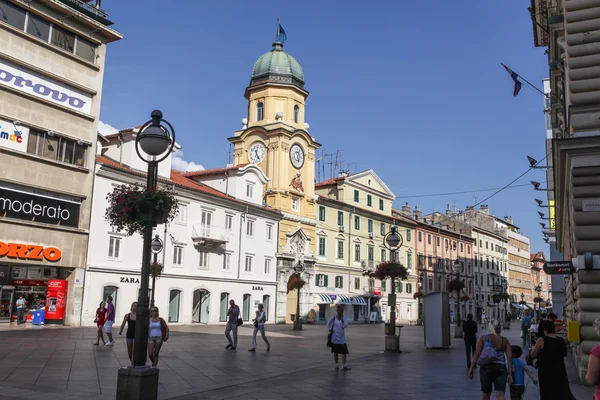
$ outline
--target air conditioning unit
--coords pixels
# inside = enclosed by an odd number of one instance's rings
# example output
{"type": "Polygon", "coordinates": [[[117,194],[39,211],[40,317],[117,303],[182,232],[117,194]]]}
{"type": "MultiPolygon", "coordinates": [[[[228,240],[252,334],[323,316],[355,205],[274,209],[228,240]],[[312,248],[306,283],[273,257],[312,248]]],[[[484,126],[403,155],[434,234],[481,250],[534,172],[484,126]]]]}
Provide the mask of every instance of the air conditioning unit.
{"type": "Polygon", "coordinates": [[[345,226],[341,225],[340,227],[339,225],[339,231],[341,232],[345,232],[345,226]]]}
{"type": "Polygon", "coordinates": [[[369,238],[372,239],[374,238],[374,232],[369,232],[369,238]]]}

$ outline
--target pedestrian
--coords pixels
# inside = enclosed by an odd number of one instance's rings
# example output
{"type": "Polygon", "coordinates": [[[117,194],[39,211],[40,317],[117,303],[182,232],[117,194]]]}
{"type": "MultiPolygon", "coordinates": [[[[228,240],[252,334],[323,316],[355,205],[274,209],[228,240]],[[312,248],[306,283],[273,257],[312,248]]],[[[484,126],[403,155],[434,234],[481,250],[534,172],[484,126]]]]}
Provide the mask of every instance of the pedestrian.
{"type": "Polygon", "coordinates": [[[130,309],[130,312],[126,314],[124,318],[121,326],[119,332],[121,336],[124,329],[127,323],[126,342],[128,354],[132,367],[133,365],[133,355],[134,343],[136,320],[137,302],[133,302],[130,309]]]}
{"type": "Polygon", "coordinates": [[[26,303],[27,303],[23,295],[20,295],[16,302],[17,308],[17,324],[19,325],[24,322],[23,321],[23,317],[25,312],[26,307],[26,303]]]}
{"type": "Polygon", "coordinates": [[[238,336],[238,322],[240,311],[239,306],[236,305],[234,300],[230,300],[230,306],[227,313],[227,323],[225,333],[225,335],[228,341],[228,345],[224,348],[234,350],[237,348],[238,336]],[[233,330],[233,342],[230,334],[233,330]]]}
{"type": "Polygon", "coordinates": [[[109,340],[110,341],[104,345],[110,346],[114,345],[115,341],[114,343],[112,332],[112,327],[115,321],[115,309],[112,296],[108,296],[106,299],[106,320],[104,326],[104,328],[109,340]]]}
{"type": "Polygon", "coordinates": [[[327,326],[328,331],[331,332],[331,350],[334,355],[334,361],[336,365],[336,369],[340,369],[339,359],[338,355],[342,354],[342,361],[341,366],[343,370],[350,370],[351,368],[347,366],[346,362],[347,356],[349,353],[346,342],[345,334],[345,330],[348,326],[348,319],[343,314],[343,308],[341,305],[337,305],[336,310],[336,315],[334,316],[328,321],[327,326]]]}
{"type": "MultiPolygon", "coordinates": [[[[597,387],[595,389],[594,400],[600,400],[600,344],[591,349],[589,357],[586,379],[587,383],[591,385],[595,385],[597,387]]],[[[600,336],[600,317],[594,321],[593,325],[596,333],[596,334],[600,336]]]]}
{"type": "Polygon", "coordinates": [[[565,400],[575,399],[571,393],[564,359],[567,355],[567,348],[564,340],[556,336],[554,321],[549,320],[545,320],[540,323],[544,335],[537,341],[531,352],[531,357],[539,359],[537,365],[541,400],[552,400],[556,399],[565,400]]]}
{"type": "Polygon", "coordinates": [[[104,306],[104,302],[101,302],[98,307],[96,311],[94,322],[96,323],[97,327],[97,341],[92,345],[98,346],[101,339],[104,346],[106,343],[103,334],[103,330],[105,322],[106,314],[106,309],[104,306]]]}
{"type": "Polygon", "coordinates": [[[153,306],[150,311],[151,312],[149,324],[148,356],[152,363],[152,367],[156,367],[159,360],[159,353],[163,343],[167,341],[169,337],[169,328],[165,321],[159,315],[159,310],[157,307],[153,306]]]}
{"type": "Polygon", "coordinates": [[[482,400],[490,400],[492,392],[495,391],[497,400],[505,400],[505,391],[507,382],[512,385],[512,352],[510,343],[507,338],[501,335],[502,324],[496,319],[492,319],[488,326],[488,330],[489,334],[480,336],[468,375],[471,380],[473,377],[473,370],[478,362],[480,366],[480,379],[482,395],[482,400]]]}
{"type": "Polygon", "coordinates": [[[451,311],[450,314],[450,319],[451,323],[454,323],[454,311],[451,311]]]}
{"type": "Polygon", "coordinates": [[[477,338],[476,339],[478,328],[477,323],[473,319],[473,315],[468,313],[467,319],[463,324],[464,341],[467,359],[467,368],[470,368],[472,355],[475,353],[477,338]]]}
{"type": "Polygon", "coordinates": [[[513,378],[513,382],[510,386],[510,392],[511,400],[522,400],[523,396],[525,392],[525,372],[528,375],[535,385],[537,385],[537,381],[523,360],[520,359],[523,353],[521,346],[512,345],[511,348],[512,354],[513,378]]]}
{"type": "Polygon", "coordinates": [[[530,346],[530,330],[532,323],[532,319],[530,315],[529,314],[529,310],[526,310],[523,315],[521,321],[521,331],[523,342],[523,346],[528,349],[530,346]]]}
{"type": "Polygon", "coordinates": [[[486,329],[487,321],[487,317],[485,312],[483,312],[481,316],[482,329],[486,329]]]}
{"type": "Polygon", "coordinates": [[[270,350],[270,344],[268,340],[265,335],[265,329],[264,325],[266,320],[266,315],[264,311],[264,307],[263,304],[259,304],[256,313],[256,318],[252,321],[254,321],[253,342],[253,347],[248,351],[254,352],[257,347],[257,339],[256,341],[257,333],[260,331],[262,338],[267,346],[267,352],[271,351],[270,350]]]}

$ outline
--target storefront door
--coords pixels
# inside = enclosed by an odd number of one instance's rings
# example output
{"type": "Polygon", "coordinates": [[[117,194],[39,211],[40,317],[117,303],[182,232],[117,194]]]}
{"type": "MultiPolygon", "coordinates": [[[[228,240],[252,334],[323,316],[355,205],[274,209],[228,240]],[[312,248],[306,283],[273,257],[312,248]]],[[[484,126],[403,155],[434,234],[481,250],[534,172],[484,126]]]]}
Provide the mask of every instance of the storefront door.
{"type": "Polygon", "coordinates": [[[209,306],[209,302],[210,292],[206,290],[202,289],[194,290],[193,299],[193,307],[192,322],[197,323],[201,323],[208,324],[209,306]]]}
{"type": "Polygon", "coordinates": [[[12,308],[13,302],[15,301],[14,298],[15,286],[2,286],[0,289],[0,322],[11,322],[12,308]]]}

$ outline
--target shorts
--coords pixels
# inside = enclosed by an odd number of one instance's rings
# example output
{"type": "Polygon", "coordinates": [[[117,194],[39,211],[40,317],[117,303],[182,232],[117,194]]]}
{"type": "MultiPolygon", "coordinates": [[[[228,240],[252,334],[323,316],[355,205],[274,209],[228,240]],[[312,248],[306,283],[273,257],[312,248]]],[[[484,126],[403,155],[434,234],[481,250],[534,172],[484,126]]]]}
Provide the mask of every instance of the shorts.
{"type": "Polygon", "coordinates": [[[332,353],[341,354],[349,354],[348,348],[347,348],[347,343],[339,344],[332,343],[331,347],[331,351],[332,353]]]}
{"type": "Polygon", "coordinates": [[[481,391],[484,393],[490,394],[494,391],[497,393],[501,393],[505,392],[508,375],[505,364],[493,363],[481,366],[480,375],[481,391]]]}
{"type": "Polygon", "coordinates": [[[132,343],[134,342],[134,338],[126,338],[126,343],[132,343]]]}
{"type": "Polygon", "coordinates": [[[158,344],[162,343],[162,336],[150,336],[149,339],[148,343],[151,343],[158,344]]]}
{"type": "Polygon", "coordinates": [[[104,327],[105,331],[107,334],[111,334],[112,332],[112,327],[114,322],[109,320],[105,322],[104,327]]]}

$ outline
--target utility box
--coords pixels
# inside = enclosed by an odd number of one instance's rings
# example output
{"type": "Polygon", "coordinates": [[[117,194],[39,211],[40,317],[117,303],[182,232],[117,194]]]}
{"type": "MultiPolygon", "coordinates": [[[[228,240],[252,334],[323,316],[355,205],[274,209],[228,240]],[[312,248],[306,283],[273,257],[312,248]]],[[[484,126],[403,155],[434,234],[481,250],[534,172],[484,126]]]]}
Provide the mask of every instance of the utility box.
{"type": "Polygon", "coordinates": [[[579,343],[580,341],[580,325],[578,321],[568,321],[567,324],[567,340],[570,342],[575,343],[579,343]]]}
{"type": "Polygon", "coordinates": [[[445,292],[433,292],[422,297],[423,307],[424,331],[424,343],[426,348],[446,348],[451,346],[449,294],[445,292]]]}

